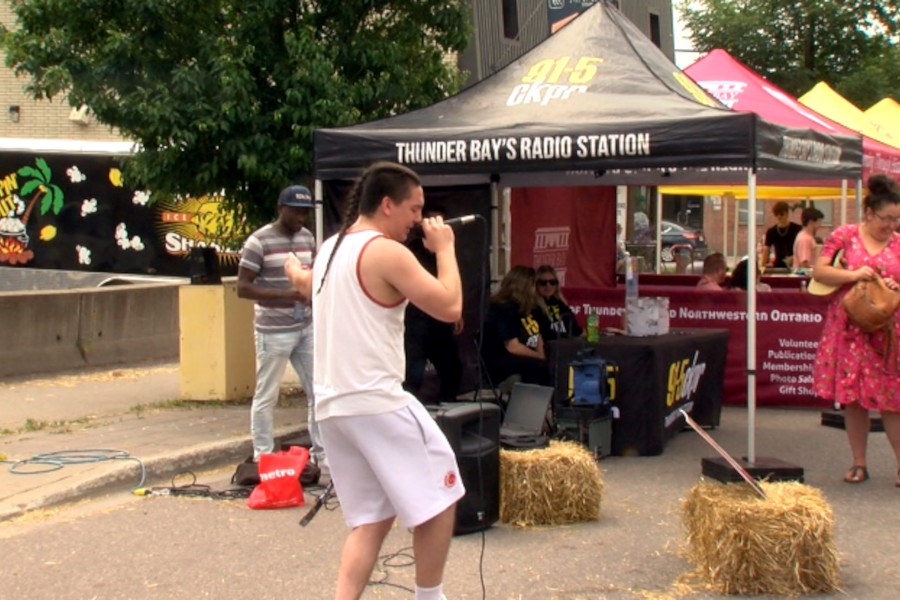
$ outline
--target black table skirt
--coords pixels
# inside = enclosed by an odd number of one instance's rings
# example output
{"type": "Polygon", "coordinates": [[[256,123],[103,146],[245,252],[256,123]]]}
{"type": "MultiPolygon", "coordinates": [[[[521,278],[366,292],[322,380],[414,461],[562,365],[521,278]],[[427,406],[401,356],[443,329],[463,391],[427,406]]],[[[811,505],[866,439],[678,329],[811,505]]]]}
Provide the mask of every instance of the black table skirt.
{"type": "Polygon", "coordinates": [[[666,335],[646,337],[602,336],[597,344],[589,344],[582,338],[561,340],[548,343],[548,358],[555,381],[557,403],[564,403],[568,395],[569,364],[581,351],[591,348],[595,354],[615,363],[619,367],[616,395],[613,405],[618,408],[618,418],[613,420],[612,451],[613,455],[661,455],[668,439],[686,424],[678,409],[684,409],[701,425],[708,427],[718,426],[721,412],[725,365],[728,342],[728,331],[723,329],[673,329],[666,335]]]}

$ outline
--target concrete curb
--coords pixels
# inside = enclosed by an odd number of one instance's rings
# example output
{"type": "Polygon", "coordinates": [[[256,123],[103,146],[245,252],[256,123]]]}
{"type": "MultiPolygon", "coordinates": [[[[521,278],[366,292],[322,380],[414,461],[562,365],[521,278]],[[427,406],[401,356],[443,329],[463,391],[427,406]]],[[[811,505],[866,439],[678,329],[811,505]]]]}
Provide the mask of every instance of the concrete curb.
{"type": "MultiPolygon", "coordinates": [[[[171,478],[184,472],[215,469],[240,462],[252,454],[252,443],[246,434],[219,441],[197,445],[177,451],[141,459],[112,460],[102,472],[89,475],[82,480],[76,482],[68,489],[54,492],[13,508],[0,506],[0,522],[17,518],[36,510],[44,509],[84,499],[122,491],[131,491],[139,487],[149,487],[152,483],[171,478]],[[142,464],[145,480],[141,483],[142,464]]],[[[276,446],[305,432],[308,428],[304,425],[275,428],[276,446]]]]}

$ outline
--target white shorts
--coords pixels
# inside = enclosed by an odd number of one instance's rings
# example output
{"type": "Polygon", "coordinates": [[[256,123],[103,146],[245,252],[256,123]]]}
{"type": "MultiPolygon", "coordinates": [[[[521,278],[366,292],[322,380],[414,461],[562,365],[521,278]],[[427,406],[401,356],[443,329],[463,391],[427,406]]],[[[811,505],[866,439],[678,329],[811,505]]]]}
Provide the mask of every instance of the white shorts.
{"type": "Polygon", "coordinates": [[[465,492],[454,453],[446,437],[424,407],[414,400],[408,406],[386,414],[330,417],[319,422],[319,429],[337,495],[347,524],[352,527],[378,522],[396,516],[404,527],[412,528],[433,518],[464,496],[465,492]]]}

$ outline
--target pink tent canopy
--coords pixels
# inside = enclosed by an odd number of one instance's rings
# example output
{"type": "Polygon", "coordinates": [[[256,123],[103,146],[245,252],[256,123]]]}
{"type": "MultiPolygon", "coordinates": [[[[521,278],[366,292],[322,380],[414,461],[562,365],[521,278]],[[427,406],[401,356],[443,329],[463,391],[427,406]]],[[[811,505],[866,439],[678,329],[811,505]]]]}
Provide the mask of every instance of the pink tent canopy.
{"type": "MultiPolygon", "coordinates": [[[[797,99],[768,81],[721,49],[715,49],[686,68],[684,72],[716,98],[734,110],[755,113],[767,120],[786,126],[807,128],[832,134],[859,135],[859,133],[843,126],[799,103],[797,99]]],[[[895,178],[900,178],[900,150],[862,135],[863,145],[863,179],[874,173],[886,173],[895,178]]]]}

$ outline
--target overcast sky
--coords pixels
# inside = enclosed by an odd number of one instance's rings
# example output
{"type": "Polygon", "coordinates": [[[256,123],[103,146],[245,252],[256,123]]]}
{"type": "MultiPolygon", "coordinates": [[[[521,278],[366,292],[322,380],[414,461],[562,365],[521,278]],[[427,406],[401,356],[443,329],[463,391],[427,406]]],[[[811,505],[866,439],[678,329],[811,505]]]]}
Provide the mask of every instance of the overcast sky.
{"type": "Polygon", "coordinates": [[[673,0],[674,34],[675,64],[680,68],[684,69],[700,57],[698,53],[691,50],[692,46],[690,40],[683,34],[683,26],[680,19],[680,13],[676,5],[681,3],[679,0],[673,0]]]}

